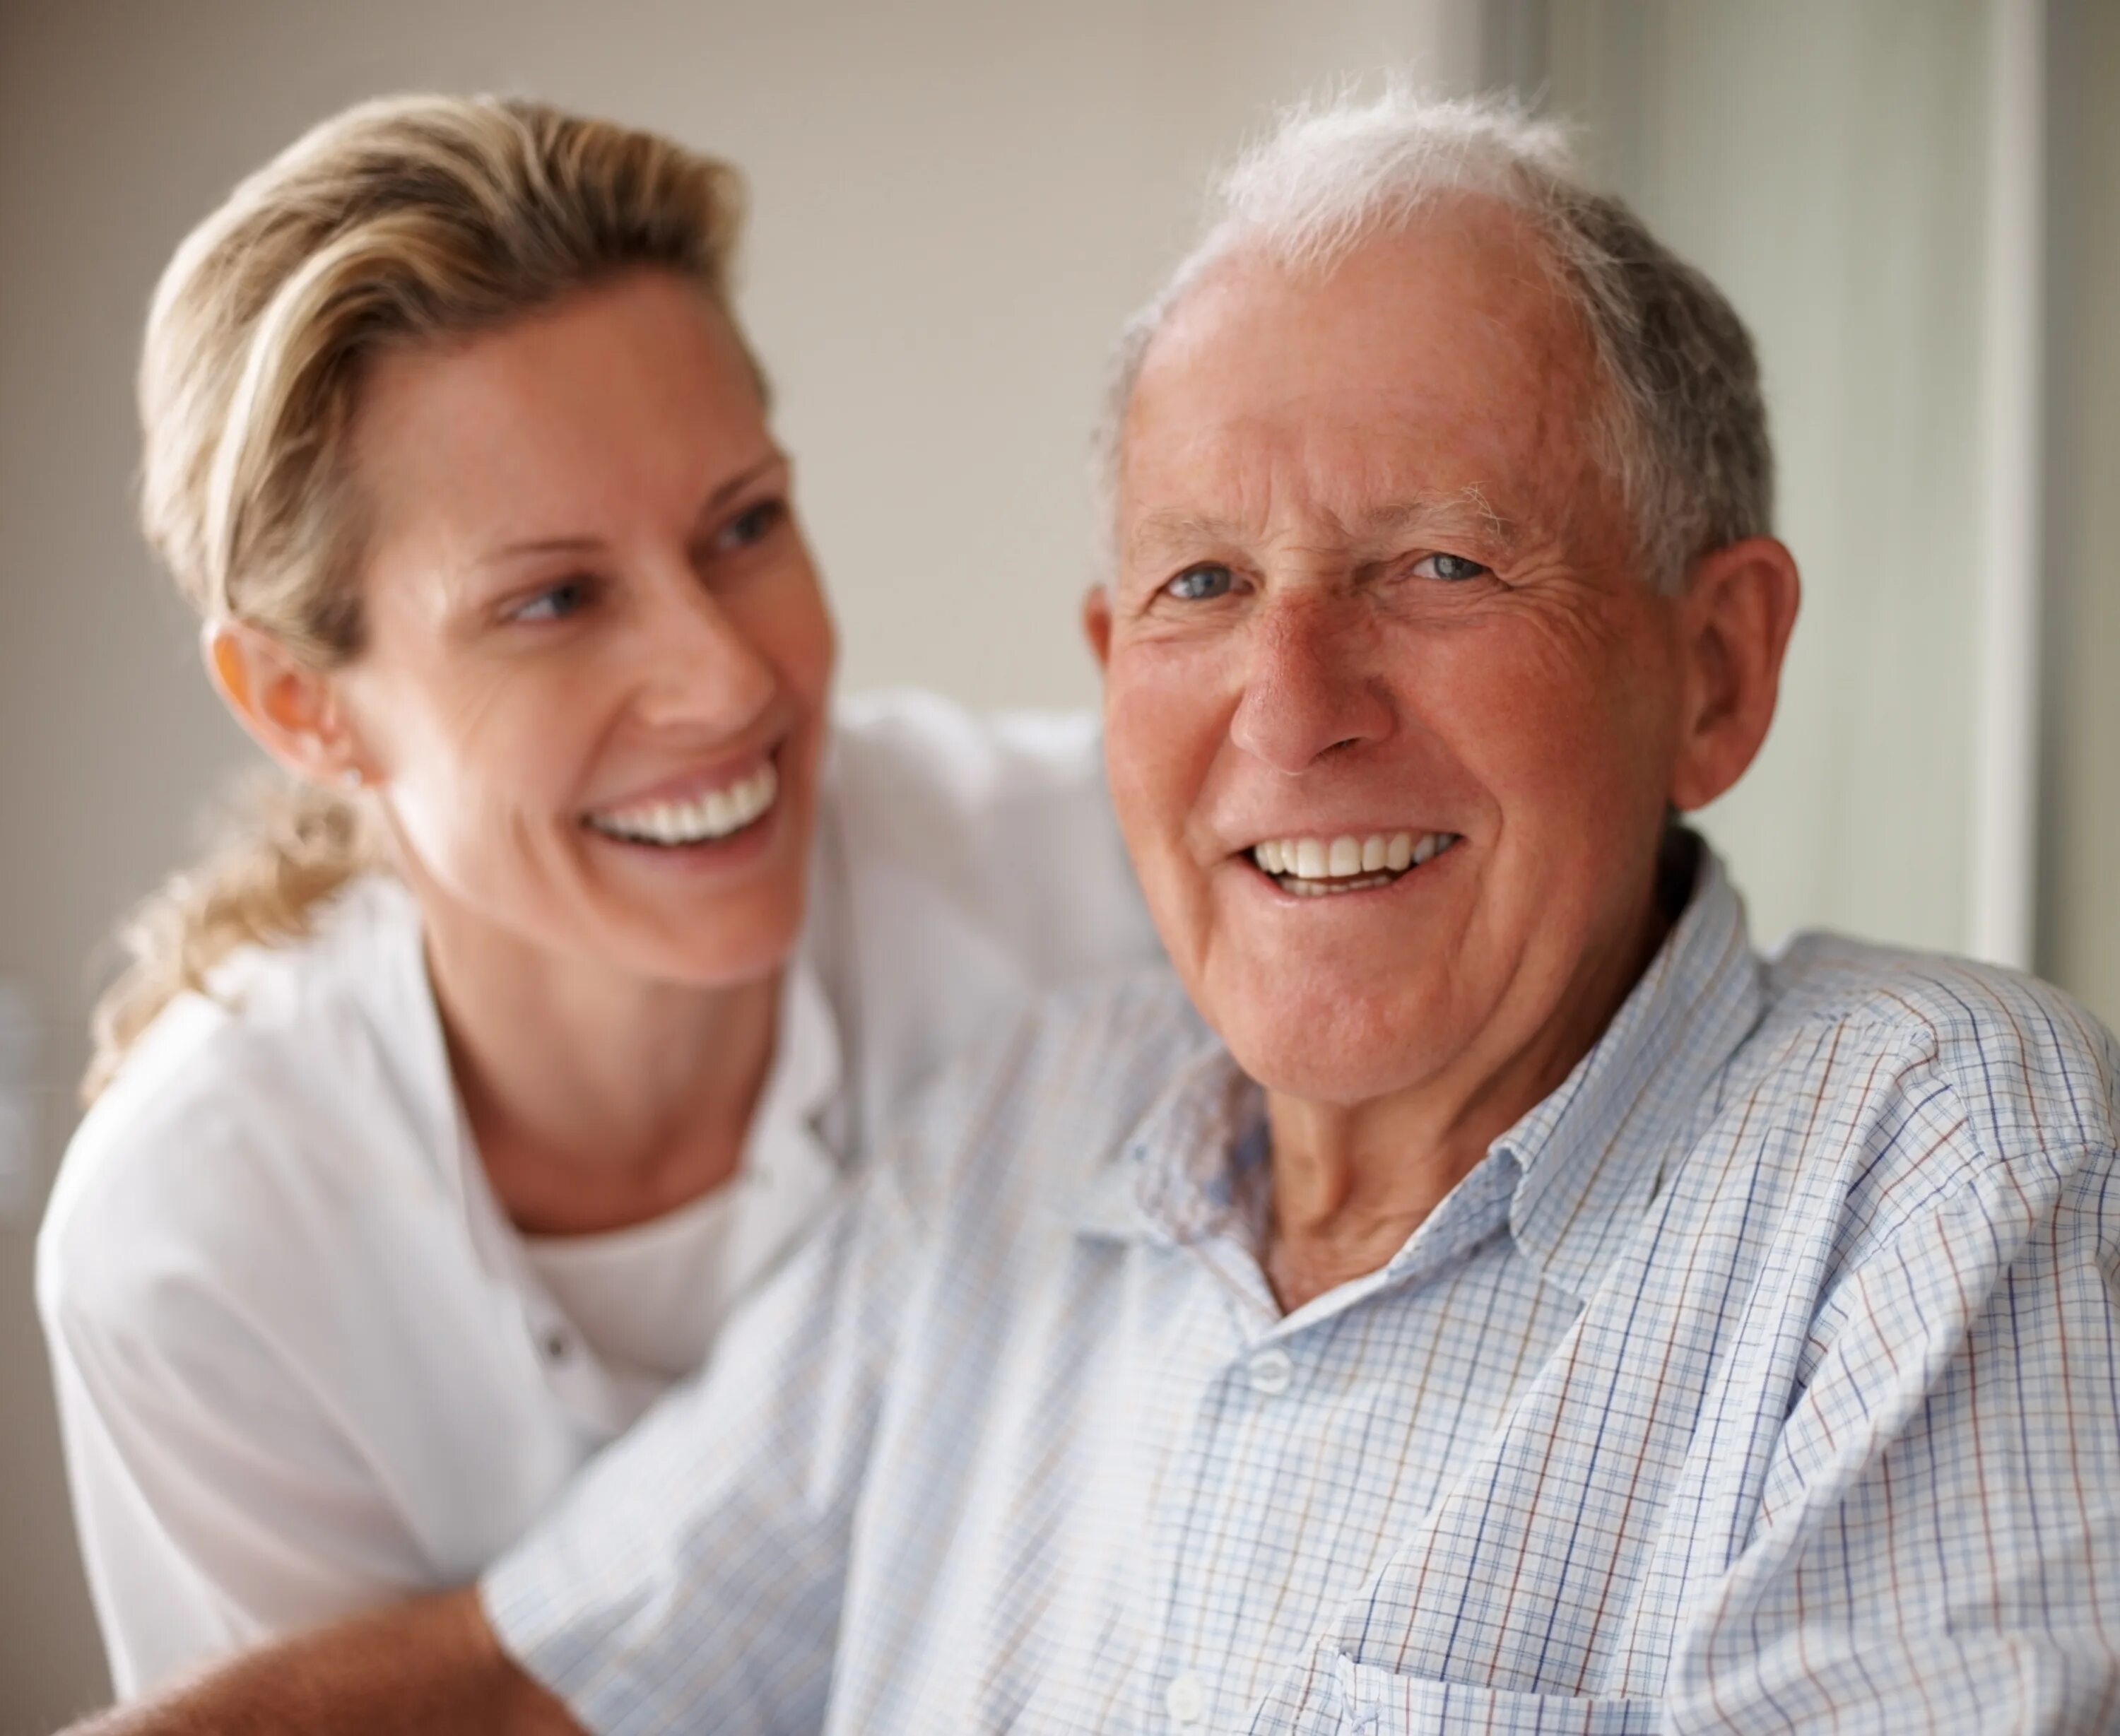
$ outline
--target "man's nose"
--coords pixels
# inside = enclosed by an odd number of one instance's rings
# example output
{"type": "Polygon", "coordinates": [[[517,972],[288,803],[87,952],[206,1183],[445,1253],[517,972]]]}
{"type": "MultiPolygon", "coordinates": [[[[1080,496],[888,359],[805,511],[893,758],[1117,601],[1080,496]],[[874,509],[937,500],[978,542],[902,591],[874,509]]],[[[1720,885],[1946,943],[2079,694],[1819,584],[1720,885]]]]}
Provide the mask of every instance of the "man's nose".
{"type": "Polygon", "coordinates": [[[742,620],[687,570],[652,587],[653,606],[642,611],[635,654],[640,657],[642,681],[636,707],[641,722],[653,727],[692,726],[722,734],[739,733],[769,708],[780,687],[775,665],[746,630],[742,620]]]}
{"type": "Polygon", "coordinates": [[[1374,665],[1376,647],[1374,628],[1360,598],[1312,593],[1277,598],[1253,620],[1244,688],[1231,721],[1230,737],[1239,747],[1283,773],[1299,773],[1333,750],[1384,739],[1393,728],[1393,713],[1388,691],[1374,665]]]}

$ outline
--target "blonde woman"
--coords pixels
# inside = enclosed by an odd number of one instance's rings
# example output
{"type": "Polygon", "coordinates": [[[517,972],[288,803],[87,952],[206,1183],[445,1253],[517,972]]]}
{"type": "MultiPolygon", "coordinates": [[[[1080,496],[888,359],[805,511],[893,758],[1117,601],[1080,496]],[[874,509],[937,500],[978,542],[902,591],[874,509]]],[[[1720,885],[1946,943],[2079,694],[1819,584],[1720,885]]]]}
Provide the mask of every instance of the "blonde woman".
{"type": "Polygon", "coordinates": [[[39,1277],[84,1549],[120,1693],[276,1632],[475,1574],[594,1452],[705,1356],[723,1313],[801,1234],[890,1114],[945,1053],[1019,995],[1153,953],[1081,725],[977,724],[936,700],[882,700],[827,717],[834,635],[727,288],[738,207],[731,172],[662,139],[523,102],[430,98],[367,104],[323,125],[243,185],[179,250],[153,304],[142,373],[146,531],[203,621],[211,678],[241,724],[295,782],[217,858],[173,882],[136,931],[137,962],[105,1005],[91,1108],[68,1153],[41,1238],[39,1277]]]}

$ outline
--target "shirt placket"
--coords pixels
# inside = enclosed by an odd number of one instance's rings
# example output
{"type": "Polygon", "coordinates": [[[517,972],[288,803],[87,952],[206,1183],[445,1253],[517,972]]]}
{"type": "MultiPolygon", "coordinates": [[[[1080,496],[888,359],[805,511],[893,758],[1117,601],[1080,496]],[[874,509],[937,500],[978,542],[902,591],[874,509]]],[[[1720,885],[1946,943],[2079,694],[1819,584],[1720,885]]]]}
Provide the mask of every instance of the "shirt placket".
{"type": "Polygon", "coordinates": [[[1295,1322],[1281,1314],[1248,1243],[1235,1235],[1216,1234],[1168,1251],[1168,1257],[1195,1261],[1215,1290],[1216,1307],[1201,1311],[1219,1325],[1217,1348],[1200,1369],[1200,1396],[1184,1439],[1174,1451],[1164,1499],[1151,1518],[1160,1623],[1140,1728],[1181,1736],[1224,1728],[1246,1714],[1252,1676],[1234,1678],[1249,1636],[1242,1613],[1260,1575],[1259,1539],[1270,1528],[1258,1506],[1276,1483],[1293,1431],[1285,1409],[1304,1404],[1304,1362],[1330,1341],[1330,1322],[1371,1293],[1351,1288],[1336,1306],[1295,1322]]]}
{"type": "Polygon", "coordinates": [[[1279,1483],[1306,1404],[1314,1401],[1318,1358],[1330,1354],[1337,1321],[1361,1307],[1406,1305],[1406,1292],[1448,1281],[1481,1244],[1504,1229],[1517,1165],[1507,1153],[1496,1153],[1383,1269],[1282,1315],[1243,1223],[1233,1214],[1223,1228],[1169,1248],[1165,1256],[1194,1261],[1220,1303],[1211,1313],[1223,1329],[1217,1357],[1202,1371],[1201,1399],[1154,1522],[1161,1620],[1142,1729],[1182,1736],[1226,1727],[1248,1716],[1257,1669],[1235,1681],[1236,1664],[1258,1637],[1241,1612],[1262,1583],[1279,1584],[1299,1563],[1261,1559],[1262,1540],[1276,1531],[1262,1504],[1279,1483]]]}

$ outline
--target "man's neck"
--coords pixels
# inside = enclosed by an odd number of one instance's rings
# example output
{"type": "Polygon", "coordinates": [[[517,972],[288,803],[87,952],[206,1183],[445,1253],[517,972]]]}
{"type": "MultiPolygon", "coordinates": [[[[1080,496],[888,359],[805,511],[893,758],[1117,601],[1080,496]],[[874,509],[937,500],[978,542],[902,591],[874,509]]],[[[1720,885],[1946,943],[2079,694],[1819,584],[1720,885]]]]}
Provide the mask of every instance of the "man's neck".
{"type": "Polygon", "coordinates": [[[1387,1264],[1450,1192],[1484,1159],[1492,1142],[1561,1084],[1601,1037],[1667,937],[1676,917],[1659,885],[1643,903],[1641,916],[1597,954],[1546,1019],[1527,1033],[1467,1050],[1438,1075],[1378,1098],[1352,1104],[1321,1102],[1269,1091],[1267,1107],[1272,1145],[1270,1206],[1265,1272],[1276,1297],[1286,1312],[1387,1264]]]}
{"type": "Polygon", "coordinates": [[[431,894],[422,897],[428,968],[456,1081],[480,1159],[504,1210],[521,1229],[537,1234],[596,1233],[645,1221],[706,1194],[734,1173],[774,1051],[779,976],[711,990],[647,979],[556,956],[431,894]]]}

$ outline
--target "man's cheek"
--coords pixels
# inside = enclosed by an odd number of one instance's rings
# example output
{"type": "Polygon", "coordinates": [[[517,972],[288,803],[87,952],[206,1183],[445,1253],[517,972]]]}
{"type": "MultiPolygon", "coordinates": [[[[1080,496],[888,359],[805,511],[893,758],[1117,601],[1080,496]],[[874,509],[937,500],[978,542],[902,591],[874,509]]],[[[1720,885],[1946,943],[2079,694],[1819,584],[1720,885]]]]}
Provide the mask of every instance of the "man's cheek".
{"type": "Polygon", "coordinates": [[[1177,800],[1174,787],[1180,782],[1183,751],[1182,717],[1168,694],[1135,680],[1121,681],[1116,675],[1108,686],[1105,713],[1107,771],[1114,804],[1129,838],[1153,829],[1154,822],[1177,800]]]}
{"type": "Polygon", "coordinates": [[[1145,890],[1154,903],[1163,895],[1163,886],[1169,878],[1174,833],[1161,817],[1166,805],[1152,782],[1144,781],[1139,764],[1114,752],[1109,759],[1108,779],[1115,815],[1125,847],[1145,890]]]}

